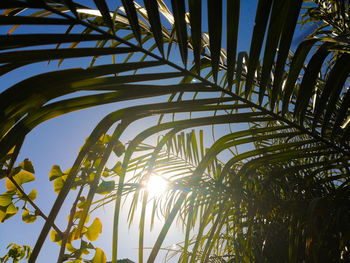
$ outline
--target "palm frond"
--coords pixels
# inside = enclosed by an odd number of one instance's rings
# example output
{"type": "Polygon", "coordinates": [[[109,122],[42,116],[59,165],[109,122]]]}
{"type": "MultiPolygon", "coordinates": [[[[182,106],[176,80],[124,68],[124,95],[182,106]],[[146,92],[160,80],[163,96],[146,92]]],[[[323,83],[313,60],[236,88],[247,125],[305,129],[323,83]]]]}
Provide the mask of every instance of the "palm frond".
{"type": "MultiPolygon", "coordinates": [[[[240,1],[207,1],[208,33],[204,32],[202,24],[202,1],[188,0],[188,11],[185,1],[171,1],[174,16],[162,0],[147,0],[144,7],[133,1],[122,1],[123,6],[111,13],[105,0],[93,0],[96,10],[69,0],[60,1],[44,0],[40,1],[5,1],[0,6],[4,10],[0,18],[0,25],[13,25],[7,35],[0,36],[0,73],[3,77],[21,67],[58,59],[61,67],[64,60],[93,57],[87,68],[73,68],[67,62],[64,69],[41,73],[20,81],[0,93],[0,162],[5,167],[12,167],[18,155],[8,153],[14,148],[18,152],[26,135],[42,122],[73,111],[109,103],[169,95],[163,102],[123,108],[109,114],[96,127],[81,150],[47,219],[29,260],[34,263],[47,235],[82,165],[102,136],[107,134],[113,125],[117,126],[101,158],[93,183],[89,184],[88,198],[79,227],[80,232],[85,218],[89,212],[108,158],[127,127],[135,121],[152,116],[159,116],[158,126],[151,124],[132,139],[124,153],[116,192],[115,219],[118,223],[122,197],[133,192],[134,197],[130,212],[130,223],[134,217],[138,199],[143,198],[142,213],[140,224],[139,263],[143,261],[143,236],[148,196],[140,191],[144,175],[152,172],[175,173],[171,178],[174,182],[164,206],[156,200],[152,211],[153,217],[159,208],[165,218],[165,224],[151,252],[148,263],[155,260],[171,224],[177,216],[186,225],[184,243],[180,257],[183,262],[207,261],[226,258],[232,262],[254,261],[258,258],[271,262],[328,260],[337,263],[349,244],[348,222],[338,228],[339,220],[347,219],[348,181],[350,151],[349,98],[348,78],[350,69],[349,61],[349,19],[349,3],[342,1],[316,1],[316,5],[307,5],[303,23],[318,21],[322,24],[298,45],[294,53],[289,51],[304,1],[283,1],[259,0],[249,52],[239,51],[236,59],[239,25],[240,1]],[[224,124],[236,128],[212,142],[206,151],[203,133],[197,138],[195,132],[183,133],[188,129],[224,124]],[[155,147],[147,146],[148,154],[135,157],[145,139],[163,133],[155,147]],[[330,214],[337,217],[323,222],[312,219],[317,215],[327,215],[326,206],[332,207],[330,214]],[[40,27],[39,34],[20,30],[22,25],[35,25],[40,27]],[[322,237],[314,228],[306,229],[316,223],[326,230],[322,237]],[[236,153],[220,163],[219,157],[236,148],[236,153]],[[200,221],[197,235],[191,239],[190,234],[196,221],[200,221]],[[182,64],[173,56],[174,46],[178,46],[182,64]],[[132,182],[126,181],[129,172],[138,170],[132,182]],[[227,52],[222,46],[222,36],[226,29],[227,52]],[[79,91],[91,91],[90,95],[75,95],[79,91]],[[52,26],[59,26],[63,29],[52,33],[52,26]],[[331,247],[330,253],[324,252],[326,247],[331,247]],[[187,60],[193,57],[191,68],[187,60]],[[190,114],[189,118],[183,117],[182,113],[190,114]],[[62,99],[63,94],[71,97],[62,99]],[[107,60],[112,57],[112,64],[107,60]]],[[[113,262],[117,261],[118,227],[116,223],[113,236],[113,262]]]]}

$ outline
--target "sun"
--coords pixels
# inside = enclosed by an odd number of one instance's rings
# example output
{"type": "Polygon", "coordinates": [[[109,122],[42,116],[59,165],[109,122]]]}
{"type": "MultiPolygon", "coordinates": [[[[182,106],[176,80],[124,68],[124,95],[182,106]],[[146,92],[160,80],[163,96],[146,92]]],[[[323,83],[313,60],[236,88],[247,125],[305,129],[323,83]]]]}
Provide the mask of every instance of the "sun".
{"type": "Polygon", "coordinates": [[[168,182],[162,176],[152,173],[150,176],[148,181],[146,185],[146,188],[148,192],[150,197],[158,197],[160,196],[167,190],[168,186],[168,182]]]}

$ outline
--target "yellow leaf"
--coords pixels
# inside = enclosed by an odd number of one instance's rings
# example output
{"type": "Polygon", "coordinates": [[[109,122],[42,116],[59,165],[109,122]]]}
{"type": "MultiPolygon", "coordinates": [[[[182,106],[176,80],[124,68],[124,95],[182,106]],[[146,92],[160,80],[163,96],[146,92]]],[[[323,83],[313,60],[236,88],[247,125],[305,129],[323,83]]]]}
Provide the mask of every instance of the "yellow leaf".
{"type": "Polygon", "coordinates": [[[22,216],[22,220],[26,223],[34,223],[32,222],[36,221],[37,217],[38,216],[30,214],[28,210],[23,210],[22,216]]]}
{"type": "Polygon", "coordinates": [[[27,171],[22,171],[20,172],[13,177],[18,177],[19,179],[20,184],[22,184],[33,181],[35,180],[35,176],[31,173],[27,171]]]}
{"type": "Polygon", "coordinates": [[[81,249],[81,252],[85,255],[89,255],[90,253],[87,249],[83,248],[85,249],[81,249]]]}
{"type": "Polygon", "coordinates": [[[12,203],[7,207],[6,212],[8,214],[16,214],[18,210],[17,206],[16,208],[15,205],[12,203]]]}
{"type": "Polygon", "coordinates": [[[102,224],[99,218],[95,218],[92,224],[88,227],[86,232],[85,235],[89,241],[95,241],[99,236],[99,235],[102,231],[102,224]]]}
{"type": "Polygon", "coordinates": [[[63,173],[58,165],[54,165],[51,169],[50,173],[49,174],[49,179],[50,181],[54,180],[59,177],[63,176],[63,173]]]}
{"type": "Polygon", "coordinates": [[[6,221],[8,219],[15,215],[18,210],[19,209],[15,207],[13,203],[12,202],[9,206],[5,207],[0,207],[0,223],[2,223],[6,221]],[[11,210],[15,211],[15,214],[14,212],[13,214],[11,210]],[[10,213],[8,213],[9,211],[10,213]]]}
{"type": "Polygon", "coordinates": [[[0,211],[0,222],[3,223],[6,215],[6,212],[5,212],[1,210],[0,211]]]}
{"type": "Polygon", "coordinates": [[[68,242],[67,241],[66,247],[68,251],[73,253],[74,252],[78,249],[74,248],[72,244],[68,242]]]}
{"type": "Polygon", "coordinates": [[[70,237],[72,241],[75,240],[80,239],[79,232],[78,234],[77,228],[74,228],[70,234],[72,236],[70,237]]]}
{"type": "Polygon", "coordinates": [[[55,230],[52,230],[50,233],[50,237],[52,241],[53,242],[57,242],[61,240],[61,238],[55,230]]]}
{"type": "Polygon", "coordinates": [[[37,191],[38,190],[34,189],[28,194],[29,199],[33,201],[37,198],[37,191]]]}
{"type": "Polygon", "coordinates": [[[3,193],[5,194],[0,195],[0,206],[4,206],[5,207],[12,203],[12,195],[7,193],[3,193]]]}
{"type": "Polygon", "coordinates": [[[96,251],[91,263],[106,263],[106,256],[102,249],[98,248],[96,248],[96,251]]]}
{"type": "Polygon", "coordinates": [[[101,162],[101,158],[97,158],[99,159],[96,159],[94,163],[94,167],[97,168],[101,162]]]}
{"type": "Polygon", "coordinates": [[[92,182],[94,180],[95,174],[96,173],[90,173],[88,178],[87,181],[88,182],[92,182]]]}
{"type": "Polygon", "coordinates": [[[76,228],[72,228],[74,229],[69,233],[67,240],[68,243],[71,243],[74,239],[75,234],[76,230],[76,228]]]}
{"type": "Polygon", "coordinates": [[[62,176],[60,177],[55,179],[53,184],[54,186],[54,191],[58,194],[62,188],[67,177],[67,175],[62,176]]]}
{"type": "Polygon", "coordinates": [[[105,170],[102,175],[104,177],[109,177],[111,174],[107,171],[105,170]]]}
{"type": "MultiPolygon", "coordinates": [[[[76,211],[73,217],[73,222],[77,219],[81,219],[81,218],[83,214],[83,210],[79,210],[77,211],[76,211]]],[[[85,223],[88,223],[89,221],[89,214],[87,214],[85,221],[85,223]]],[[[70,216],[69,214],[67,217],[67,221],[69,222],[70,216]]]]}
{"type": "MultiPolygon", "coordinates": [[[[81,219],[81,218],[83,214],[83,210],[78,210],[74,215],[73,219],[81,219]]],[[[88,213],[85,221],[86,224],[89,220],[89,215],[88,213]]]]}
{"type": "Polygon", "coordinates": [[[112,169],[117,175],[121,175],[122,169],[122,165],[120,161],[118,161],[114,167],[112,169]]]}
{"type": "Polygon", "coordinates": [[[112,137],[110,135],[104,134],[106,135],[102,135],[99,140],[104,144],[105,144],[109,143],[112,137]]]}
{"type": "MultiPolygon", "coordinates": [[[[20,171],[20,172],[13,176],[13,178],[19,186],[20,186],[25,183],[30,182],[35,180],[35,176],[31,173],[27,171],[20,171]]],[[[5,185],[8,191],[14,191],[16,190],[16,186],[13,184],[9,178],[7,178],[5,185]]]]}
{"type": "Polygon", "coordinates": [[[24,170],[32,173],[35,173],[34,168],[31,161],[28,161],[30,160],[26,158],[19,166],[24,170]]]}
{"type": "Polygon", "coordinates": [[[12,154],[13,153],[16,146],[12,147],[11,150],[6,154],[12,154]]]}
{"type": "Polygon", "coordinates": [[[77,205],[78,208],[81,209],[84,207],[85,203],[85,197],[80,197],[80,201],[77,205]]]}
{"type": "Polygon", "coordinates": [[[87,168],[91,166],[91,164],[90,160],[86,160],[83,165],[86,169],[87,168]]]}

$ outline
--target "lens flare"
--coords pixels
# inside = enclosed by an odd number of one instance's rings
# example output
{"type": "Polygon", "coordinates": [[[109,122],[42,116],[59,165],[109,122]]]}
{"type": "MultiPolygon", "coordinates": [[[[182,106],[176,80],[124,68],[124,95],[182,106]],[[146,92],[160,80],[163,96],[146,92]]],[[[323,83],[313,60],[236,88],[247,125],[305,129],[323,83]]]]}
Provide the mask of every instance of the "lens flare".
{"type": "Polygon", "coordinates": [[[167,190],[168,186],[168,182],[160,176],[155,174],[151,174],[147,183],[146,188],[148,192],[150,197],[156,197],[161,195],[167,190]]]}

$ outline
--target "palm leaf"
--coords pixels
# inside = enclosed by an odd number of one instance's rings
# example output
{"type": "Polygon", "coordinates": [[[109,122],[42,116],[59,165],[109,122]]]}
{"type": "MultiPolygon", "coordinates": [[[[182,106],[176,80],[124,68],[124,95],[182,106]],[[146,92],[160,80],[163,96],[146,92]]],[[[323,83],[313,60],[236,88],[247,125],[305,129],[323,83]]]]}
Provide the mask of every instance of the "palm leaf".
{"type": "MultiPolygon", "coordinates": [[[[273,263],[281,260],[317,262],[324,260],[335,263],[348,245],[348,226],[345,222],[340,229],[335,225],[346,216],[346,206],[335,205],[337,200],[348,200],[348,181],[345,174],[349,173],[349,92],[346,86],[349,70],[348,12],[350,4],[339,1],[319,1],[317,6],[303,5],[303,1],[281,1],[259,0],[255,17],[255,24],[249,52],[239,51],[236,60],[240,5],[240,1],[226,1],[226,15],[222,9],[225,3],[208,1],[208,35],[202,27],[202,1],[188,0],[188,11],[184,1],[172,1],[173,15],[162,0],[147,0],[144,7],[132,1],[122,1],[123,7],[111,13],[105,0],[94,0],[97,11],[70,0],[58,1],[9,1],[0,5],[5,10],[0,17],[0,25],[15,25],[8,34],[0,36],[0,72],[5,78],[7,73],[32,63],[59,60],[93,57],[89,67],[76,69],[69,65],[58,71],[44,72],[20,81],[0,93],[0,160],[6,169],[8,153],[16,145],[17,154],[26,135],[42,122],[57,116],[85,108],[110,103],[170,94],[164,102],[123,108],[109,114],[97,125],[76,159],[44,225],[29,261],[34,262],[53,223],[85,159],[113,124],[120,121],[98,167],[94,181],[88,187],[88,201],[84,207],[83,218],[89,213],[107,160],[122,133],[134,121],[155,115],[159,116],[159,125],[151,124],[131,140],[124,155],[116,193],[109,200],[115,202],[115,227],[113,235],[113,263],[117,260],[118,238],[118,223],[122,200],[126,194],[134,194],[133,203],[129,211],[130,223],[135,217],[138,199],[142,197],[139,243],[139,262],[143,261],[145,218],[148,194],[141,195],[141,178],[154,171],[169,175],[173,183],[165,205],[155,199],[152,211],[152,223],[158,210],[165,217],[165,223],[151,251],[148,263],[155,260],[170,227],[177,217],[185,227],[184,245],[180,251],[180,259],[185,262],[218,260],[224,258],[233,262],[266,260],[273,263]],[[322,24],[298,45],[294,54],[290,49],[299,15],[312,21],[318,21],[322,24]],[[319,223],[324,230],[323,238],[310,227],[315,224],[310,218],[320,214],[326,216],[322,201],[315,210],[315,195],[329,201],[338,221],[329,219],[319,223]],[[215,138],[207,150],[205,137],[201,131],[198,142],[195,130],[185,134],[186,129],[195,129],[202,126],[223,127],[219,125],[230,125],[223,136],[215,138]],[[40,27],[39,33],[21,32],[21,25],[36,25],[40,27]],[[162,134],[156,146],[144,146],[144,139],[162,134]],[[65,33],[52,33],[51,24],[66,27],[65,33]],[[172,54],[175,46],[179,47],[183,67],[172,54]],[[227,53],[221,45],[222,32],[226,29],[227,53]],[[190,236],[199,217],[200,221],[197,235],[190,236]],[[77,91],[91,91],[90,95],[72,95],[77,91]],[[148,150],[145,154],[135,157],[142,147],[148,150]],[[132,182],[128,181],[129,172],[136,172],[132,182]],[[188,59],[193,57],[192,67],[187,69],[188,59]],[[227,156],[225,161],[218,161],[223,154],[227,156]],[[277,241],[271,237],[283,233],[277,241]],[[113,64],[106,62],[111,55],[113,64]],[[260,51],[265,44],[263,58],[260,51]],[[300,11],[303,6],[306,10],[305,14],[300,11]],[[65,42],[69,47],[61,48],[65,42]],[[170,56],[164,56],[165,49],[170,56]],[[72,96],[62,99],[62,95],[72,96]]],[[[11,164],[15,162],[17,155],[13,154],[11,164]]],[[[79,226],[80,231],[85,220],[81,219],[79,226]]]]}

